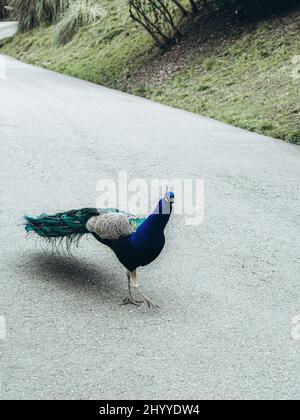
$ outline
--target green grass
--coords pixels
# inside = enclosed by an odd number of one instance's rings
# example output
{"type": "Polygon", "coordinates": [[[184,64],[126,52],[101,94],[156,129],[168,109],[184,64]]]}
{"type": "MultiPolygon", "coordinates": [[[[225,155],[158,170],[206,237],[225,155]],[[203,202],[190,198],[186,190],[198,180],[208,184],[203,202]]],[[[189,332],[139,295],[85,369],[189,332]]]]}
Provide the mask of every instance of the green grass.
{"type": "MultiPolygon", "coordinates": [[[[26,34],[18,34],[12,41],[1,48],[0,53],[8,54],[30,63],[35,64],[110,87],[121,89],[173,106],[208,116],[245,129],[285,140],[300,145],[300,77],[297,81],[292,77],[294,65],[291,58],[300,54],[300,13],[295,13],[288,18],[275,18],[246,29],[240,35],[222,39],[200,53],[197,45],[187,54],[180,68],[158,82],[153,82],[155,73],[164,69],[165,63],[160,65],[159,51],[154,47],[150,38],[146,33],[130,21],[125,0],[102,0],[107,13],[101,22],[82,28],[72,41],[64,47],[56,48],[53,44],[53,35],[56,27],[40,28],[26,34]],[[141,68],[147,73],[141,78],[139,72],[141,68]],[[155,57],[156,66],[151,64],[155,57]]],[[[167,59],[162,57],[161,62],[167,59]]]]}
{"type": "Polygon", "coordinates": [[[33,64],[111,87],[120,87],[117,83],[137,65],[141,64],[153,48],[151,38],[132,23],[128,15],[126,2],[122,0],[103,0],[102,3],[107,12],[100,22],[81,28],[70,43],[58,48],[54,44],[54,38],[56,26],[40,27],[28,33],[17,34],[12,41],[1,48],[0,52],[20,59],[28,63],[33,64]]]}
{"type": "Polygon", "coordinates": [[[268,24],[261,24],[256,31],[246,35],[224,49],[220,48],[207,56],[193,57],[185,68],[179,72],[163,86],[157,87],[150,87],[143,92],[143,96],[177,107],[208,116],[245,129],[285,140],[294,143],[300,144],[300,77],[297,81],[292,77],[293,71],[292,57],[300,54],[300,29],[286,33],[276,34],[276,27],[273,34],[268,24]]]}
{"type": "Polygon", "coordinates": [[[99,3],[95,3],[90,0],[77,0],[74,2],[70,3],[70,5],[66,12],[60,20],[56,27],[54,38],[54,42],[56,46],[61,46],[65,45],[73,39],[75,35],[81,27],[91,25],[101,20],[106,11],[101,7],[99,3]]]}

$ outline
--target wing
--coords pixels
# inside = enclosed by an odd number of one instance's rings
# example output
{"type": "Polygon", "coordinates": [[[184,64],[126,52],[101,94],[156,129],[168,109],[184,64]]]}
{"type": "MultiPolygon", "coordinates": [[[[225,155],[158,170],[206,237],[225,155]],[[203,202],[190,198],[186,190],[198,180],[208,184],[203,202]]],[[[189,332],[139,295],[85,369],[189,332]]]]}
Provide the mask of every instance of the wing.
{"type": "Polygon", "coordinates": [[[137,218],[132,215],[120,211],[116,209],[99,209],[100,214],[96,216],[91,217],[87,222],[86,227],[88,231],[97,235],[104,240],[117,240],[123,237],[129,236],[136,231],[136,230],[146,219],[137,218]]]}

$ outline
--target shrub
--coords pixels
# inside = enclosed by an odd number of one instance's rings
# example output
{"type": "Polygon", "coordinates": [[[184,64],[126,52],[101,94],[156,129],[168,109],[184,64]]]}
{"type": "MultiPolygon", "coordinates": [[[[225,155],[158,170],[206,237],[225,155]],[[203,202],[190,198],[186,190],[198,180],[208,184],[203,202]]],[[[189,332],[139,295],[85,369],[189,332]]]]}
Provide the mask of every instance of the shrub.
{"type": "Polygon", "coordinates": [[[285,9],[297,3],[297,0],[284,0],[286,1],[278,0],[195,0],[197,10],[202,7],[203,8],[210,6],[217,11],[222,10],[235,14],[239,15],[240,14],[244,16],[260,16],[264,14],[268,14],[276,11],[285,9]]]}
{"type": "Polygon", "coordinates": [[[260,17],[263,15],[278,11],[280,9],[285,9],[294,4],[300,0],[285,0],[285,2],[278,0],[127,0],[129,5],[129,11],[131,18],[143,27],[152,37],[157,45],[162,48],[170,46],[180,35],[179,27],[181,23],[180,18],[183,17],[187,18],[198,13],[227,13],[245,17],[255,16],[260,17]]]}
{"type": "Polygon", "coordinates": [[[0,20],[3,19],[7,19],[9,14],[7,8],[8,4],[7,0],[0,0],[0,20]]]}
{"type": "MultiPolygon", "coordinates": [[[[130,17],[139,24],[151,35],[155,42],[160,47],[166,47],[173,43],[180,35],[179,25],[181,16],[188,16],[190,10],[183,6],[181,0],[128,0],[130,17]]],[[[196,7],[194,0],[190,0],[190,5],[196,7]]]]}
{"type": "Polygon", "coordinates": [[[12,0],[10,3],[13,9],[13,15],[15,19],[19,21],[19,29],[24,32],[32,29],[44,23],[49,24],[53,23],[58,18],[61,13],[67,6],[69,2],[68,0],[12,0]]]}
{"type": "Polygon", "coordinates": [[[62,19],[57,25],[55,32],[54,39],[54,43],[58,46],[64,45],[72,40],[75,35],[78,31],[80,27],[93,23],[102,18],[104,14],[104,10],[97,4],[90,0],[77,0],[73,2],[72,1],[67,11],[64,15],[62,19]]]}

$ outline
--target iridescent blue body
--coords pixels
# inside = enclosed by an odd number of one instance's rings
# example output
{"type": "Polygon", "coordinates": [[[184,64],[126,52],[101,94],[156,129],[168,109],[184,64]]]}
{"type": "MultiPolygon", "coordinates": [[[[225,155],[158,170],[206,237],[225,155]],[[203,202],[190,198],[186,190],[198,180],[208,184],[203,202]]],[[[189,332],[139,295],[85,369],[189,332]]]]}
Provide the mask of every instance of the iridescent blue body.
{"type": "Polygon", "coordinates": [[[110,247],[115,253],[120,262],[130,271],[132,272],[138,267],[147,265],[154,261],[159,256],[163,249],[165,244],[165,239],[164,230],[169,220],[172,211],[172,207],[171,203],[167,202],[163,199],[161,199],[153,213],[138,227],[136,231],[129,236],[114,240],[101,239],[98,235],[93,234],[98,241],[110,247]]]}

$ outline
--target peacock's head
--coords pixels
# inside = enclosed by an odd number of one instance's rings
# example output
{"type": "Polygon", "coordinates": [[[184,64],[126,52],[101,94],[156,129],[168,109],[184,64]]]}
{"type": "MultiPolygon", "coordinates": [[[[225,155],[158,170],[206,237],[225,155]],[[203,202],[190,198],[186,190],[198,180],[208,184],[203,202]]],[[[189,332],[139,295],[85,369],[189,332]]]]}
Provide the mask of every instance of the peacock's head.
{"type": "Polygon", "coordinates": [[[165,201],[169,203],[172,203],[173,204],[175,200],[175,196],[173,192],[169,191],[167,191],[164,197],[165,201]]]}

